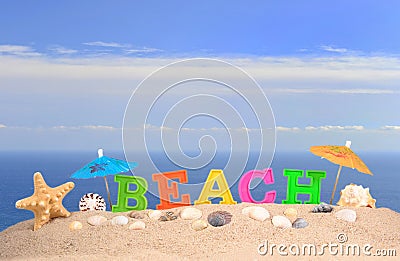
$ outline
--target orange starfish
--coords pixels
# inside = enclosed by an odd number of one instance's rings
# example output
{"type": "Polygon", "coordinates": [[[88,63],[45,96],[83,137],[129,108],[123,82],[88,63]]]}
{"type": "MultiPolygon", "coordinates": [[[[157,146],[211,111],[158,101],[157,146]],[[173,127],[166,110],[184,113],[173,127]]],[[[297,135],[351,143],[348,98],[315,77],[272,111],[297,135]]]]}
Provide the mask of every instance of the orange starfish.
{"type": "Polygon", "coordinates": [[[52,218],[61,217],[68,217],[71,215],[69,211],[66,210],[62,204],[62,201],[66,194],[70,192],[75,186],[73,182],[68,182],[57,187],[53,188],[49,187],[44,180],[40,172],[36,172],[34,175],[34,192],[32,196],[16,201],[16,208],[29,210],[33,212],[35,217],[34,230],[35,231],[42,227],[46,223],[52,218]]]}

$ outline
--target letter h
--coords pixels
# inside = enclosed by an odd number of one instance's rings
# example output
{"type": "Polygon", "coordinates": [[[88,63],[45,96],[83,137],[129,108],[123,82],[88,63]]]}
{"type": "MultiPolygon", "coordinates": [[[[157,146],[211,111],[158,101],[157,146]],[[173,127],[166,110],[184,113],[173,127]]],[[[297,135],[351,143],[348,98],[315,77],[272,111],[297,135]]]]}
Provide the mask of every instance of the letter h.
{"type": "Polygon", "coordinates": [[[288,177],[287,188],[287,199],[282,201],[282,204],[299,204],[303,202],[297,200],[297,194],[309,194],[309,200],[304,203],[307,204],[320,204],[320,196],[321,180],[327,176],[325,171],[306,170],[306,177],[310,178],[310,184],[299,184],[298,179],[304,176],[304,171],[300,170],[284,169],[284,176],[288,177]]]}

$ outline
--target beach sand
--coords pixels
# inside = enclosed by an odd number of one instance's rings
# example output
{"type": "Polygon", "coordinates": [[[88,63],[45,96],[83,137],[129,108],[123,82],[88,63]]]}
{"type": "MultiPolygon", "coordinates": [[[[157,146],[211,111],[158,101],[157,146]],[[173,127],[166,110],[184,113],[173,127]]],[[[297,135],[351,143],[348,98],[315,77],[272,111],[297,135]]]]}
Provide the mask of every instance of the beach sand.
{"type": "MultiPolygon", "coordinates": [[[[163,222],[152,220],[146,215],[143,220],[147,227],[143,230],[128,230],[128,226],[136,220],[129,218],[129,225],[119,226],[113,226],[108,220],[105,224],[98,226],[92,226],[87,223],[87,218],[93,215],[100,214],[110,219],[115,216],[122,215],[128,216],[129,213],[93,212],[74,212],[70,217],[53,219],[37,231],[33,232],[33,220],[24,221],[8,228],[0,233],[0,259],[6,260],[162,260],[265,260],[273,258],[277,259],[282,258],[276,247],[264,255],[258,253],[259,246],[268,242],[268,249],[273,244],[284,244],[287,248],[282,250],[288,254],[289,259],[298,260],[309,260],[317,257],[327,259],[349,259],[355,256],[346,257],[341,255],[340,248],[357,244],[361,250],[360,256],[365,257],[364,246],[370,244],[372,248],[366,247],[372,255],[376,254],[378,249],[388,250],[393,248],[400,257],[400,214],[386,208],[373,209],[369,208],[348,208],[355,210],[357,214],[357,222],[351,223],[337,219],[333,214],[344,207],[335,207],[333,213],[311,213],[312,205],[290,205],[266,204],[256,205],[266,208],[272,216],[283,215],[284,210],[290,207],[297,209],[299,217],[304,218],[309,223],[308,227],[300,229],[281,229],[273,226],[270,218],[263,222],[254,220],[242,214],[242,209],[253,204],[242,203],[237,205],[199,205],[193,206],[203,211],[202,219],[206,220],[209,213],[218,210],[224,210],[233,214],[231,223],[221,227],[215,227],[209,226],[201,231],[195,231],[190,227],[193,221],[180,219],[163,222]],[[330,255],[329,248],[325,248],[323,257],[311,255],[301,255],[304,244],[315,244],[317,252],[321,251],[322,246],[329,243],[338,245],[330,255]],[[69,224],[73,221],[80,221],[84,225],[81,230],[69,231],[69,224]],[[342,233],[346,235],[347,241],[342,244],[338,241],[337,236],[342,233]],[[294,256],[289,249],[294,253],[296,249],[295,243],[300,249],[300,256],[294,256]],[[333,254],[338,251],[337,255],[333,254]]],[[[183,208],[177,208],[170,211],[178,212],[183,208]]],[[[141,212],[147,213],[148,209],[141,212]]],[[[265,247],[260,249],[265,252],[265,247]]]]}

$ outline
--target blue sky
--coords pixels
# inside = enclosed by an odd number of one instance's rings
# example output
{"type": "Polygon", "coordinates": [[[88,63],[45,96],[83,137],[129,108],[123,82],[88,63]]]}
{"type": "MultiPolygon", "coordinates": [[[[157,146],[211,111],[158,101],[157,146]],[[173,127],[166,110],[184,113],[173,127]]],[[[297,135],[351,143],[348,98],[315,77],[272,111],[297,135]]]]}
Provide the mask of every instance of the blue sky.
{"type": "MultiPolygon", "coordinates": [[[[164,3],[153,1],[138,2],[134,1],[53,1],[30,2],[24,1],[4,1],[0,11],[0,150],[41,149],[78,149],[93,150],[100,146],[106,149],[122,150],[121,130],[125,108],[132,93],[141,81],[158,68],[181,59],[207,57],[223,60],[241,68],[254,77],[268,97],[275,117],[277,134],[277,148],[283,150],[306,150],[310,145],[327,144],[344,144],[346,139],[352,139],[355,150],[399,150],[400,140],[400,35],[398,31],[400,24],[400,3],[396,1],[337,1],[328,3],[324,1],[250,1],[233,3],[229,1],[169,1],[164,3]]],[[[181,144],[194,145],[189,142],[200,134],[220,135],[218,126],[193,124],[187,130],[197,128],[197,133],[185,133],[181,144]]],[[[150,126],[155,131],[159,126],[150,126]]]]}

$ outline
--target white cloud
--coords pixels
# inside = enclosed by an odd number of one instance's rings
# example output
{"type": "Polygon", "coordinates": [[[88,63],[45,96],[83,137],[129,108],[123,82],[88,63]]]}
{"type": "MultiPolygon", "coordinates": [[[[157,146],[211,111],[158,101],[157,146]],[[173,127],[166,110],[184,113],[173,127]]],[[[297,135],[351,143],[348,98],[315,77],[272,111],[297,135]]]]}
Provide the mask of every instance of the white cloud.
{"type": "Polygon", "coordinates": [[[396,94],[400,93],[400,91],[399,90],[387,89],[337,89],[323,88],[319,89],[315,88],[272,88],[268,89],[270,92],[279,93],[310,94],[368,94],[372,95],[387,94],[396,94]]]}
{"type": "Polygon", "coordinates": [[[320,48],[325,51],[329,52],[340,53],[345,53],[349,51],[348,49],[344,48],[337,48],[327,45],[322,45],[320,48]]]}
{"type": "Polygon", "coordinates": [[[49,50],[54,52],[58,54],[64,55],[65,54],[74,54],[78,53],[78,50],[70,49],[60,46],[55,46],[57,47],[53,47],[49,48],[49,50]]]}
{"type": "Polygon", "coordinates": [[[128,49],[124,50],[127,54],[140,53],[148,53],[161,52],[162,50],[154,48],[143,47],[145,48],[137,49],[128,49]]]}
{"type": "Polygon", "coordinates": [[[12,55],[23,56],[41,56],[41,54],[35,51],[32,47],[28,46],[16,45],[0,45],[0,54],[12,55]]]}
{"type": "Polygon", "coordinates": [[[383,130],[393,130],[400,131],[400,126],[397,126],[387,125],[380,128],[383,130]]]}
{"type": "Polygon", "coordinates": [[[120,130],[120,128],[112,127],[114,126],[96,125],[92,125],[74,126],[66,126],[60,125],[62,126],[55,126],[50,129],[55,130],[85,130],[83,129],[92,130],[102,130],[109,131],[120,130]]]}
{"type": "Polygon", "coordinates": [[[296,131],[300,131],[300,128],[296,127],[289,127],[277,126],[276,129],[277,131],[288,132],[296,131]]]}
{"type": "Polygon", "coordinates": [[[93,41],[95,42],[87,42],[82,44],[90,46],[106,47],[121,48],[127,48],[131,45],[125,44],[124,44],[113,42],[93,41]]]}
{"type": "Polygon", "coordinates": [[[317,126],[319,127],[309,126],[305,127],[305,130],[308,131],[347,131],[351,130],[352,131],[361,131],[365,129],[364,126],[338,126],[327,125],[323,126],[317,126]]]}
{"type": "Polygon", "coordinates": [[[150,124],[145,124],[144,127],[147,130],[156,130],[169,131],[174,129],[166,126],[157,126],[150,124]]]}
{"type": "Polygon", "coordinates": [[[3,124],[0,124],[0,130],[2,128],[6,128],[7,126],[3,124]]]}

